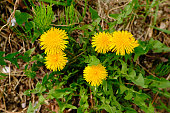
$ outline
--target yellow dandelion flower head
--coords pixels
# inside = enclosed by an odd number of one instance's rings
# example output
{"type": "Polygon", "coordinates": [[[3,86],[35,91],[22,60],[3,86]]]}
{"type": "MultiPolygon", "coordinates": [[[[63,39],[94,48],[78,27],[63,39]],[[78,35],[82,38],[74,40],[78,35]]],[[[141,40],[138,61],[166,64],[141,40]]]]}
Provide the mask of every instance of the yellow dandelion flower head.
{"type": "Polygon", "coordinates": [[[41,50],[42,48],[42,50],[45,49],[45,53],[48,54],[55,54],[59,51],[64,50],[66,48],[66,44],[69,42],[65,39],[68,39],[68,37],[65,31],[63,30],[61,30],[57,28],[52,27],[54,28],[52,28],[43,34],[41,35],[39,41],[40,39],[40,46],[42,46],[41,50]]]}
{"type": "Polygon", "coordinates": [[[105,67],[100,64],[96,65],[94,65],[85,67],[84,71],[82,72],[85,74],[83,74],[86,81],[92,85],[93,86],[99,86],[102,82],[103,79],[106,79],[107,75],[107,71],[106,71],[105,67]]]}
{"type": "Polygon", "coordinates": [[[112,52],[116,52],[116,55],[125,55],[125,52],[128,54],[132,53],[135,47],[139,46],[137,39],[136,41],[135,39],[131,33],[127,31],[116,31],[112,33],[111,44],[110,50],[111,48],[112,50],[112,52]]]}
{"type": "Polygon", "coordinates": [[[59,52],[55,54],[50,54],[45,57],[46,62],[45,63],[45,64],[47,68],[48,69],[54,71],[60,70],[59,71],[63,69],[68,61],[66,56],[64,52],[60,51],[62,52],[59,52]]]}
{"type": "Polygon", "coordinates": [[[109,51],[110,49],[110,43],[111,45],[110,39],[112,36],[108,33],[102,32],[104,33],[101,32],[97,34],[92,37],[92,47],[95,47],[95,51],[97,51],[99,53],[105,53],[109,51]]]}

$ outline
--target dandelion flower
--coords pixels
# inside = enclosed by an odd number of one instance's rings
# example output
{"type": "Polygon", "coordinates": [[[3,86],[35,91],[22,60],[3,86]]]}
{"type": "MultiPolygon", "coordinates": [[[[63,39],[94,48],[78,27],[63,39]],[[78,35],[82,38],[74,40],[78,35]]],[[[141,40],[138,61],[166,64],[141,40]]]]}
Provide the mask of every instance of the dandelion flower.
{"type": "Polygon", "coordinates": [[[111,45],[110,39],[112,36],[108,33],[103,32],[102,34],[101,32],[97,34],[93,37],[92,38],[92,47],[95,47],[95,51],[97,51],[99,53],[105,53],[109,51],[110,49],[110,43],[111,45]]]}
{"type": "Polygon", "coordinates": [[[45,64],[47,68],[47,69],[55,71],[59,70],[59,71],[63,69],[65,66],[67,62],[67,60],[66,56],[64,52],[59,52],[57,53],[52,55],[52,54],[47,55],[45,58],[46,61],[45,64]]]}
{"type": "Polygon", "coordinates": [[[42,48],[42,50],[45,49],[45,53],[48,54],[55,54],[60,51],[65,49],[66,48],[66,44],[69,42],[65,40],[69,38],[68,37],[65,31],[63,30],[61,30],[56,28],[52,28],[43,34],[41,36],[39,40],[40,40],[40,46],[42,46],[41,50],[42,48]]]}
{"type": "Polygon", "coordinates": [[[100,64],[96,65],[94,65],[85,67],[84,72],[83,70],[85,80],[93,86],[99,86],[102,82],[103,79],[106,79],[107,75],[107,71],[106,71],[105,67],[100,64]]]}
{"type": "Polygon", "coordinates": [[[110,49],[112,49],[112,52],[116,52],[116,55],[125,55],[125,52],[128,54],[132,53],[135,47],[137,47],[139,45],[137,40],[135,40],[135,39],[131,33],[127,31],[116,31],[112,33],[111,43],[112,41],[110,49]]]}

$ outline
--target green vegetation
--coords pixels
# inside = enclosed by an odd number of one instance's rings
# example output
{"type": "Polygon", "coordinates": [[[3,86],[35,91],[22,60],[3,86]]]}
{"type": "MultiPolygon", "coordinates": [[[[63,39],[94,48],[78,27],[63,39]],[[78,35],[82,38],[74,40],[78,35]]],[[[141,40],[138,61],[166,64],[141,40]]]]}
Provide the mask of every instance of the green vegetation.
{"type": "MultiPolygon", "coordinates": [[[[108,16],[114,20],[109,22],[109,19],[103,18],[99,15],[99,11],[90,5],[91,1],[89,0],[80,0],[83,8],[79,10],[78,4],[77,0],[40,0],[36,6],[34,0],[29,0],[29,2],[24,2],[30,12],[23,12],[18,9],[15,12],[16,25],[9,28],[17,35],[18,39],[22,39],[31,47],[24,52],[19,51],[10,53],[4,51],[0,51],[0,64],[2,67],[7,66],[9,62],[18,69],[20,69],[19,62],[23,62],[26,69],[21,69],[29,80],[35,80],[36,85],[34,89],[27,89],[23,95],[30,96],[33,94],[38,97],[38,102],[36,105],[30,99],[28,107],[27,113],[33,113],[42,105],[46,106],[50,104],[49,100],[56,102],[59,107],[59,113],[63,113],[64,111],[71,110],[80,113],[90,113],[94,112],[99,113],[104,110],[109,113],[136,113],[140,110],[146,113],[154,113],[155,108],[160,110],[165,109],[165,111],[170,112],[170,110],[167,105],[160,100],[159,104],[155,102],[155,98],[157,95],[161,97],[170,98],[170,95],[167,89],[170,85],[168,78],[170,71],[170,62],[167,53],[170,52],[170,48],[161,41],[151,37],[147,40],[138,39],[139,46],[134,49],[133,53],[124,56],[118,55],[114,52],[101,53],[97,53],[91,44],[91,38],[96,34],[100,32],[107,32],[111,33],[123,26],[123,30],[127,30],[126,27],[137,18],[144,18],[140,21],[148,21],[147,17],[153,15],[152,23],[145,26],[152,28],[158,32],[162,32],[168,36],[169,36],[170,31],[158,28],[157,24],[159,4],[163,3],[165,1],[157,0],[146,0],[146,4],[142,4],[137,0],[133,0],[123,7],[119,9],[119,13],[112,13],[110,10],[108,16]],[[40,49],[38,38],[44,33],[48,31],[52,26],[66,31],[68,35],[68,42],[67,47],[64,51],[68,59],[67,63],[63,70],[59,71],[51,71],[45,68],[45,56],[44,51],[40,49]],[[108,74],[107,79],[103,81],[101,85],[97,86],[92,86],[83,78],[83,71],[86,66],[96,65],[100,63],[106,67],[108,74]],[[158,55],[169,60],[163,62],[158,58],[154,61],[151,68],[147,68],[144,63],[144,61],[147,55],[153,56],[158,55]],[[87,16],[90,16],[91,21],[87,22],[87,16]],[[36,77],[40,73],[41,79],[36,77]],[[142,7],[146,7],[142,11],[140,10],[142,7]],[[30,7],[35,8],[32,11],[30,7]],[[44,73],[41,75],[42,69],[44,73]],[[154,8],[154,11],[150,11],[154,8]]],[[[7,79],[8,74],[4,73],[0,73],[0,80],[7,79]]],[[[46,110],[50,112],[55,112],[50,109],[44,108],[46,110]]],[[[96,7],[98,4],[96,0],[96,7]]],[[[137,39],[140,37],[134,37],[137,39]]],[[[134,35],[135,30],[132,34],[134,35]]]]}

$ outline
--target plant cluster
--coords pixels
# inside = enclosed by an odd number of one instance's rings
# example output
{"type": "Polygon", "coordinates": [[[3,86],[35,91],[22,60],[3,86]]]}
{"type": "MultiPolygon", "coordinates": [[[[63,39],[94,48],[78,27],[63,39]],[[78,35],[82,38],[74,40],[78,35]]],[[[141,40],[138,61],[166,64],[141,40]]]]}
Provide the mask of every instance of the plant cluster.
{"type": "MultiPolygon", "coordinates": [[[[109,25],[108,29],[103,30],[100,24],[102,20],[99,16],[97,11],[91,7],[88,8],[93,21],[89,24],[81,24],[86,15],[86,11],[88,7],[88,0],[84,0],[85,4],[81,15],[76,9],[76,2],[73,0],[66,0],[68,1],[61,0],[57,1],[51,0],[41,0],[41,1],[63,7],[62,13],[56,21],[63,25],[53,26],[55,23],[51,24],[54,18],[54,14],[52,5],[35,6],[34,3],[29,0],[30,4],[35,8],[33,16],[27,13],[17,10],[15,15],[17,26],[11,27],[11,28],[17,35],[25,40],[29,41],[32,45],[36,44],[39,46],[35,46],[28,50],[23,54],[19,52],[6,54],[1,51],[0,54],[0,65],[4,66],[7,65],[5,61],[9,61],[19,69],[18,61],[20,58],[26,65],[24,71],[28,78],[35,79],[37,72],[41,67],[45,73],[42,79],[37,82],[34,89],[29,89],[24,92],[24,95],[31,96],[31,94],[35,94],[38,98],[38,102],[36,105],[30,101],[27,113],[33,113],[42,105],[49,105],[51,100],[55,101],[59,107],[59,112],[61,113],[69,109],[79,113],[100,112],[104,111],[111,113],[119,113],[123,112],[128,113],[137,113],[136,108],[147,113],[153,113],[156,108],[162,109],[154,102],[153,95],[163,96],[170,99],[170,95],[167,89],[170,85],[170,82],[164,78],[169,72],[169,61],[165,63],[157,63],[155,68],[151,71],[143,67],[140,63],[143,56],[149,53],[165,53],[170,52],[170,48],[159,41],[152,38],[147,41],[136,40],[130,32],[125,30],[118,31],[113,28],[116,25],[123,24],[125,18],[131,20],[134,15],[131,11],[136,11],[139,6],[140,6],[138,0],[133,0],[118,14],[111,14],[108,16],[115,18],[115,22],[104,21],[109,25]],[[78,36],[73,36],[74,32],[78,32],[78,36]],[[41,48],[44,52],[40,51],[39,45],[41,48]]],[[[162,108],[169,112],[170,109],[161,102],[163,107],[162,108]]],[[[7,75],[0,73],[0,79],[4,79],[7,75]]]]}

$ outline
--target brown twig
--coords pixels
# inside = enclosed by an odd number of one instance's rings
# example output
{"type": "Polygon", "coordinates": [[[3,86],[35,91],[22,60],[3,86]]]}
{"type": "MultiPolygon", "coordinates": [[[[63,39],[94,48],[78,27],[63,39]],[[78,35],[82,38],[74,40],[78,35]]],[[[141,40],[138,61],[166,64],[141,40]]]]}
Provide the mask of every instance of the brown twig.
{"type": "MultiPolygon", "coordinates": [[[[151,104],[153,104],[155,101],[159,93],[157,90],[157,93],[155,95],[153,100],[151,104]]],[[[169,80],[170,76],[170,73],[166,79],[167,80],[169,80]]],[[[162,88],[159,88],[159,90],[162,90],[162,88]]]]}
{"type": "Polygon", "coordinates": [[[75,59],[80,56],[84,53],[86,52],[86,50],[82,52],[78,55],[73,58],[74,59],[75,59]]]}
{"type": "MultiPolygon", "coordinates": [[[[4,38],[6,39],[4,40],[8,39],[8,37],[4,35],[8,35],[2,32],[0,32],[0,35],[4,38]]],[[[10,41],[16,44],[14,44],[15,46],[20,45],[18,43],[12,40],[10,41]]]]}
{"type": "MultiPolygon", "coordinates": [[[[4,46],[3,51],[5,51],[7,42],[8,39],[6,37],[4,46]]],[[[5,54],[3,54],[3,57],[5,57],[5,54]]]]}
{"type": "Polygon", "coordinates": [[[135,15],[132,20],[129,28],[130,28],[130,32],[131,31],[133,22],[134,22],[135,18],[135,15]]]}
{"type": "MultiPolygon", "coordinates": [[[[168,41],[169,39],[169,37],[163,32],[161,32],[168,41]]],[[[169,43],[168,45],[167,41],[164,41],[167,46],[169,47],[169,43]]]]}
{"type": "Polygon", "coordinates": [[[157,77],[152,73],[139,63],[138,59],[136,62],[136,63],[146,71],[151,75],[155,77],[157,77]]]}
{"type": "Polygon", "coordinates": [[[104,23],[102,13],[101,2],[102,1],[98,0],[98,14],[101,18],[101,26],[104,31],[104,23]]]}
{"type": "Polygon", "coordinates": [[[136,84],[130,83],[126,83],[124,84],[133,85],[134,86],[136,84]]]}
{"type": "Polygon", "coordinates": [[[90,90],[90,98],[91,108],[93,108],[93,97],[91,91],[91,87],[90,90]]]}
{"type": "Polygon", "coordinates": [[[0,108],[0,110],[4,111],[6,113],[24,113],[24,111],[29,107],[25,108],[21,111],[19,112],[11,112],[4,109],[0,108]]]}
{"type": "Polygon", "coordinates": [[[16,0],[14,6],[14,10],[11,14],[9,18],[9,21],[4,25],[0,28],[0,33],[2,29],[8,25],[9,25],[8,28],[11,24],[11,21],[14,17],[16,9],[17,9],[17,5],[19,4],[19,0],[16,0]]]}
{"type": "Polygon", "coordinates": [[[67,26],[78,25],[82,23],[85,23],[83,22],[79,23],[74,23],[67,25],[62,25],[50,24],[53,26],[57,26],[55,27],[62,26],[67,26]]]}
{"type": "Polygon", "coordinates": [[[116,9],[122,8],[123,7],[130,3],[132,0],[129,0],[127,3],[121,6],[115,7],[109,10],[107,14],[107,17],[111,19],[113,19],[113,18],[109,16],[110,12],[116,9]]]}
{"type": "MultiPolygon", "coordinates": [[[[145,40],[146,42],[148,34],[149,36],[150,39],[151,36],[149,34],[150,33],[154,34],[153,33],[153,28],[151,27],[150,26],[152,26],[153,21],[153,17],[152,15],[151,19],[149,27],[145,35],[144,41],[145,40]]],[[[149,39],[148,39],[148,40],[149,40],[149,39]]]]}
{"type": "Polygon", "coordinates": [[[9,65],[9,83],[11,86],[11,73],[10,70],[11,72],[10,64],[9,65]]]}
{"type": "Polygon", "coordinates": [[[8,40],[11,50],[11,54],[12,52],[12,47],[10,39],[11,38],[11,34],[10,32],[8,39],[9,37],[9,42],[8,40]]]}
{"type": "Polygon", "coordinates": [[[4,95],[3,97],[4,105],[6,111],[6,105],[4,95]]]}
{"type": "Polygon", "coordinates": [[[82,52],[78,55],[72,58],[72,59],[70,59],[75,61],[70,62],[69,65],[75,62],[77,60],[74,60],[75,59],[81,55],[85,52],[86,52],[86,50],[82,52]]]}
{"type": "Polygon", "coordinates": [[[21,77],[15,86],[14,89],[14,91],[20,82],[23,76],[21,76],[21,77]]]}
{"type": "Polygon", "coordinates": [[[69,51],[65,49],[66,52],[72,56],[74,56],[74,54],[73,54],[69,51]]]}

